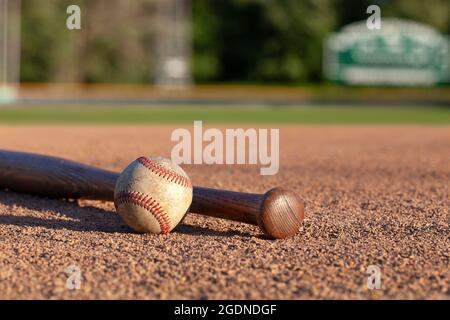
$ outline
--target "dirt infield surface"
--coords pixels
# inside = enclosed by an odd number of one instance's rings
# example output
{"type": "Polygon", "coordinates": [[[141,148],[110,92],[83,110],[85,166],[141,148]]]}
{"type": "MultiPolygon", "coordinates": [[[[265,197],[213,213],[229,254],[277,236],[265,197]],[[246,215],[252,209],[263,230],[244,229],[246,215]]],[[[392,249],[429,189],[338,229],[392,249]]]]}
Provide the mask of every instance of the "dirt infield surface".
{"type": "MultiPolygon", "coordinates": [[[[163,236],[134,234],[116,215],[112,204],[92,201],[66,202],[4,191],[0,191],[0,299],[115,299],[180,299],[198,298],[219,299],[303,299],[320,298],[343,299],[400,298],[413,299],[450,299],[449,271],[450,249],[449,230],[450,126],[274,126],[280,128],[280,172],[274,176],[260,176],[258,166],[183,166],[196,185],[250,192],[263,192],[276,185],[292,188],[304,197],[306,205],[306,218],[299,234],[291,239],[272,241],[262,237],[257,227],[191,214],[171,234],[163,236]],[[68,275],[64,270],[71,265],[79,266],[82,276],[80,290],[69,290],[66,286],[68,275]],[[381,268],[381,290],[367,289],[367,269],[371,264],[381,268]]],[[[162,155],[168,157],[172,146],[170,135],[175,126],[1,126],[0,131],[0,148],[55,155],[118,171],[140,155],[162,155]]]]}

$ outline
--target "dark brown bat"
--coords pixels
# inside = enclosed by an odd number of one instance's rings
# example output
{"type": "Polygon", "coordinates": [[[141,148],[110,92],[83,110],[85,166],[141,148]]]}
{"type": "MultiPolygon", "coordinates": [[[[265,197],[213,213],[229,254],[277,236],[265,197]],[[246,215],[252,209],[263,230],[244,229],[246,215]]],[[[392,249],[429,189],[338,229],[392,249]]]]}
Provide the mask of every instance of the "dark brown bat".
{"type": "MultiPolygon", "coordinates": [[[[113,201],[115,183],[118,177],[118,173],[55,157],[21,152],[0,150],[0,188],[54,198],[104,200],[113,201]]],[[[253,194],[214,189],[194,186],[192,203],[189,212],[237,221],[260,226],[263,232],[271,238],[285,238],[296,234],[304,217],[304,205],[300,198],[292,191],[281,188],[274,188],[263,194],[253,194]]]]}

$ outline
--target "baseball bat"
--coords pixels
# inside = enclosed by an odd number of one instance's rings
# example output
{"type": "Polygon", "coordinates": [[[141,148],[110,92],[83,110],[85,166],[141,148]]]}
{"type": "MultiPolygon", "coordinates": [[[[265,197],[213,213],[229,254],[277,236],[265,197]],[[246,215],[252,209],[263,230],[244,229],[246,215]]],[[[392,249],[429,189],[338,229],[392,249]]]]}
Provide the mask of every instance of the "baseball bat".
{"type": "MultiPolygon", "coordinates": [[[[0,188],[3,189],[54,198],[104,200],[113,202],[115,183],[119,175],[115,172],[109,171],[80,163],[56,157],[15,151],[0,150],[0,188]]],[[[251,224],[259,226],[266,235],[272,238],[285,238],[296,234],[304,217],[304,206],[302,200],[292,191],[281,188],[274,188],[263,194],[255,194],[230,191],[194,186],[192,203],[189,212],[251,224]]]]}

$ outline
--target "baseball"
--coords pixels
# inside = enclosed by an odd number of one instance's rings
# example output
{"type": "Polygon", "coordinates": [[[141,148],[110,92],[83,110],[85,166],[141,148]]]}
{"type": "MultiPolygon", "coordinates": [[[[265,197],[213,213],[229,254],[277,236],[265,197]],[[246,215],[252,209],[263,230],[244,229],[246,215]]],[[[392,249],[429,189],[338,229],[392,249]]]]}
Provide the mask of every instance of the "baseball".
{"type": "Polygon", "coordinates": [[[190,179],[184,171],[170,160],[162,157],[140,157],[127,166],[120,175],[116,183],[114,193],[114,203],[117,212],[131,228],[139,232],[161,234],[165,234],[171,231],[181,220],[191,205],[193,194],[192,184],[190,179]]]}

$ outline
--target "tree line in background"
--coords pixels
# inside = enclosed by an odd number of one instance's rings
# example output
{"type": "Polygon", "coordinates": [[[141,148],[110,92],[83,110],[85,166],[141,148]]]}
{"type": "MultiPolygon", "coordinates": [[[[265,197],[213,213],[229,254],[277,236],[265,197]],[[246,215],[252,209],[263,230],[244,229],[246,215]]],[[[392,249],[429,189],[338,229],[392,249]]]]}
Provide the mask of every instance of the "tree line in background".
{"type": "MultiPolygon", "coordinates": [[[[450,34],[450,1],[445,0],[267,0],[192,0],[193,40],[192,69],[194,81],[199,83],[218,82],[290,83],[317,82],[323,79],[321,67],[323,41],[330,34],[346,24],[367,18],[366,10],[369,5],[375,4],[381,7],[382,17],[399,17],[425,23],[444,33],[450,34]]],[[[85,82],[148,83],[152,81],[152,60],[154,56],[154,46],[152,42],[154,35],[155,0],[22,0],[21,82],[85,82]],[[66,28],[66,8],[73,3],[82,8],[82,30],[70,31],[66,28]]]]}

